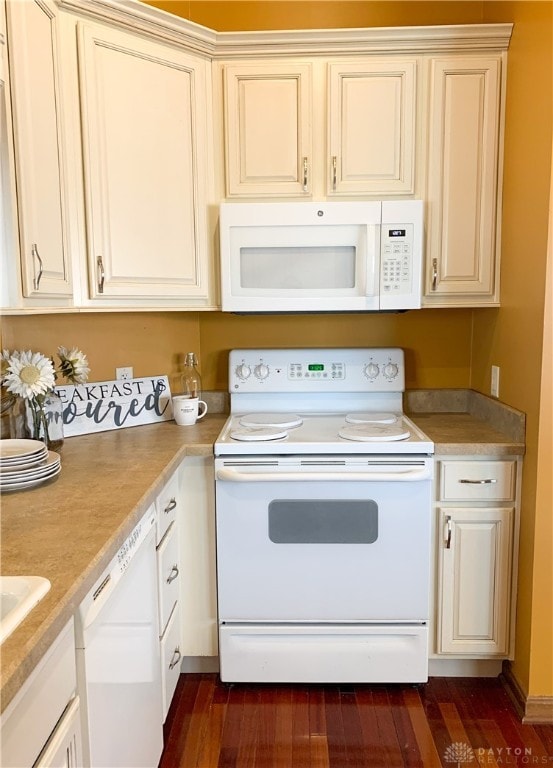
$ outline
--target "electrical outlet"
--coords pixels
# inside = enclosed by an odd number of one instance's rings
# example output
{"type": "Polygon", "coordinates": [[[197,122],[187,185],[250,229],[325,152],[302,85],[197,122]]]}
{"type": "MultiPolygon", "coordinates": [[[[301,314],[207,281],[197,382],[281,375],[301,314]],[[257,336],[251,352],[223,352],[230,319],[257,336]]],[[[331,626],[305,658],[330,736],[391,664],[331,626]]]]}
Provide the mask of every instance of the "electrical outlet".
{"type": "Polygon", "coordinates": [[[116,380],[129,380],[133,378],[133,367],[120,367],[116,369],[116,380]]]}
{"type": "Polygon", "coordinates": [[[499,366],[491,365],[491,383],[490,392],[493,397],[499,397],[499,384],[500,370],[499,366]]]}

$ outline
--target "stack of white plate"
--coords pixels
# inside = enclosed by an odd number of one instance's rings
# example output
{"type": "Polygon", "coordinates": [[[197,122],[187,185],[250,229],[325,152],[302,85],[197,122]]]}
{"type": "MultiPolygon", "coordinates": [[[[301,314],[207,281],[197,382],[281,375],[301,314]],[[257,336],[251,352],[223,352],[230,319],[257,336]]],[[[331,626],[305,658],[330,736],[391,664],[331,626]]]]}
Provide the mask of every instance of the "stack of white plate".
{"type": "Polygon", "coordinates": [[[2,439],[0,443],[0,488],[1,492],[20,490],[33,487],[52,479],[61,472],[61,462],[59,454],[48,450],[43,442],[35,440],[23,439],[2,439]]]}

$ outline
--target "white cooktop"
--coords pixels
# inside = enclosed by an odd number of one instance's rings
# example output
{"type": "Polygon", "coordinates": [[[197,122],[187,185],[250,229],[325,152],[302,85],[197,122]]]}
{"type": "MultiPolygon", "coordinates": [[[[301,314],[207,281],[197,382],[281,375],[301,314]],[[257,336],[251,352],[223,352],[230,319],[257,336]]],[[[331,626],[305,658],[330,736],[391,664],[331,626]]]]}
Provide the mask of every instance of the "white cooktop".
{"type": "Polygon", "coordinates": [[[398,413],[394,424],[381,424],[373,425],[373,440],[339,436],[341,430],[364,430],[365,425],[356,424],[346,421],[347,413],[329,413],[325,414],[298,414],[303,421],[298,427],[260,426],[244,426],[240,420],[248,414],[234,414],[229,417],[215,444],[215,455],[264,454],[352,454],[387,453],[432,454],[434,450],[433,442],[405,415],[398,413]],[[398,433],[409,436],[400,439],[398,433]]]}
{"type": "Polygon", "coordinates": [[[215,455],[326,454],[433,454],[433,442],[402,413],[402,400],[405,378],[404,350],[396,348],[327,349],[272,349],[232,350],[229,356],[229,385],[231,414],[215,443],[215,455]]]}

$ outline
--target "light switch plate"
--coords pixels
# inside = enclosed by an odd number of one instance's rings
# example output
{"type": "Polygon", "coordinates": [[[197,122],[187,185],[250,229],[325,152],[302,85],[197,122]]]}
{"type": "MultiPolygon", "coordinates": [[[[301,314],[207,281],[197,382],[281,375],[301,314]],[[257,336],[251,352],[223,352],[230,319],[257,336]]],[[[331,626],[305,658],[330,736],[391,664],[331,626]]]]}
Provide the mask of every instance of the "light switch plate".
{"type": "Polygon", "coordinates": [[[491,383],[490,392],[493,397],[499,397],[499,384],[500,370],[499,366],[491,365],[491,383]]]}

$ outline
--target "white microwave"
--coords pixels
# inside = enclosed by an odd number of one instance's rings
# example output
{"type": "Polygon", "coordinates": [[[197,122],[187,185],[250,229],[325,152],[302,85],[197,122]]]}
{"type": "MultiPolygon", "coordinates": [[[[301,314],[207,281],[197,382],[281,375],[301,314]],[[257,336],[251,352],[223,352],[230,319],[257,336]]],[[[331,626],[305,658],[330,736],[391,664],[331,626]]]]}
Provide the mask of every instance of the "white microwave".
{"type": "Polygon", "coordinates": [[[423,205],[421,200],[393,201],[298,203],[223,203],[220,207],[220,247],[222,310],[237,313],[320,312],[352,312],[417,309],[421,307],[423,205]]]}

